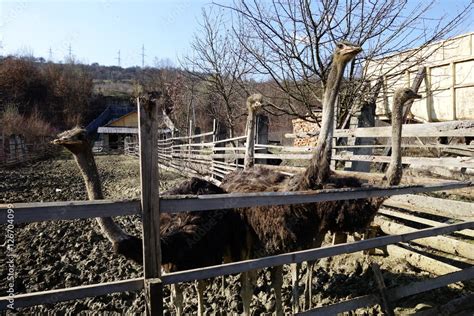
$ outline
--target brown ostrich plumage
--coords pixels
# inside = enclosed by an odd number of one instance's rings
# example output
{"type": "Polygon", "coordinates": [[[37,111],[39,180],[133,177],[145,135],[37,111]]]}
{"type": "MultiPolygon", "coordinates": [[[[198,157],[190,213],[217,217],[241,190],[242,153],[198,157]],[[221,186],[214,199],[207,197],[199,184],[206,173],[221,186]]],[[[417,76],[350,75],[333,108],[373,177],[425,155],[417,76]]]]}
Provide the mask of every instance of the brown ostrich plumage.
{"type": "MultiPolygon", "coordinates": [[[[170,272],[191,269],[220,264],[225,260],[236,260],[240,257],[239,247],[244,230],[243,222],[234,210],[221,210],[201,211],[170,214],[161,214],[160,221],[160,232],[162,251],[162,261],[165,271],[170,272]]],[[[226,193],[223,189],[207,181],[197,178],[191,178],[178,186],[162,193],[162,195],[182,195],[189,194],[198,195],[226,193]]]]}
{"type": "MultiPolygon", "coordinates": [[[[272,254],[291,251],[298,249],[311,247],[314,240],[321,240],[321,237],[329,231],[336,232],[351,232],[362,231],[370,224],[378,209],[386,198],[378,198],[336,201],[280,206],[266,206],[238,209],[244,219],[252,228],[257,238],[256,247],[265,249],[267,254],[272,254]]],[[[262,167],[255,167],[250,169],[236,171],[230,174],[223,180],[221,187],[228,192],[283,192],[294,191],[301,187],[301,183],[307,183],[308,169],[304,172],[291,177],[262,167]]],[[[410,99],[421,97],[409,89],[400,89],[395,93],[394,102],[393,143],[394,151],[391,164],[386,175],[387,184],[392,185],[399,184],[401,177],[400,137],[401,133],[401,118],[399,114],[404,103],[410,99]]],[[[357,178],[337,175],[331,171],[326,181],[318,184],[312,189],[328,189],[357,188],[363,185],[357,178]]]]}

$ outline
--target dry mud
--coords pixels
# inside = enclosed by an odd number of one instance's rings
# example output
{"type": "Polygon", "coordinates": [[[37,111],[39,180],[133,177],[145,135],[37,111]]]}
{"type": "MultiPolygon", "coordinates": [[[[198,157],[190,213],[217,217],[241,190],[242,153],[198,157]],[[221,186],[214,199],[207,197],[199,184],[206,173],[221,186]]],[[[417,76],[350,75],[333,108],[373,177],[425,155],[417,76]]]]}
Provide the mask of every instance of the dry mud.
{"type": "MultiPolygon", "coordinates": [[[[93,219],[83,220],[44,222],[16,226],[15,231],[15,292],[20,293],[32,292],[140,277],[141,267],[113,253],[108,242],[100,235],[93,219]]],[[[376,291],[376,284],[370,268],[369,260],[379,263],[387,286],[401,285],[434,276],[408,265],[405,261],[375,256],[368,258],[360,253],[319,260],[312,282],[314,305],[325,305],[376,291]]],[[[86,199],[85,187],[74,161],[70,159],[51,159],[11,169],[0,169],[0,203],[79,200],[86,199]]],[[[54,304],[47,304],[8,312],[26,315],[53,314],[57,315],[72,314],[140,314],[144,312],[143,293],[129,292],[54,304]]],[[[136,159],[123,156],[98,156],[97,161],[106,199],[120,199],[139,198],[139,165],[136,159]]],[[[206,291],[205,309],[210,314],[228,314],[241,312],[242,305],[238,296],[240,285],[237,275],[213,280],[206,291]]],[[[396,314],[403,315],[448,302],[454,298],[469,292],[470,285],[440,289],[414,296],[397,303],[396,314]]],[[[255,315],[271,315],[274,308],[274,296],[269,284],[269,271],[262,271],[257,283],[252,304],[255,315]]],[[[0,296],[6,295],[5,227],[0,225],[0,296]]],[[[140,236],[140,221],[137,216],[119,217],[118,222],[131,234],[140,236]]],[[[185,314],[196,313],[196,294],[191,283],[185,289],[185,314]]],[[[291,314],[291,286],[288,268],[286,266],[283,290],[286,313],[291,314]]],[[[164,190],[184,179],[176,174],[163,171],[160,185],[164,190]]],[[[376,315],[381,313],[379,306],[357,310],[354,314],[376,315]]],[[[166,315],[174,314],[169,295],[169,289],[165,287],[166,315]]],[[[303,277],[300,281],[299,292],[303,291],[303,277]]]]}

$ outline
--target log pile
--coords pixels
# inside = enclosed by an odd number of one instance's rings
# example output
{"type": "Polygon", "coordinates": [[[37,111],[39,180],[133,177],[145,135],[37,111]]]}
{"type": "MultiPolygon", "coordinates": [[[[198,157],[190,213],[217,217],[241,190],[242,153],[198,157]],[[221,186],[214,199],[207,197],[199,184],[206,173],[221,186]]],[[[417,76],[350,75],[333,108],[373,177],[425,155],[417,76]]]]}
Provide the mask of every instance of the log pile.
{"type": "MultiPolygon", "coordinates": [[[[319,126],[315,123],[308,122],[304,120],[300,119],[294,119],[293,121],[292,119],[293,129],[293,133],[296,134],[301,133],[314,132],[319,130],[319,126]]],[[[316,146],[317,136],[313,136],[315,137],[295,138],[294,141],[294,146],[298,147],[309,146],[316,146]]]]}

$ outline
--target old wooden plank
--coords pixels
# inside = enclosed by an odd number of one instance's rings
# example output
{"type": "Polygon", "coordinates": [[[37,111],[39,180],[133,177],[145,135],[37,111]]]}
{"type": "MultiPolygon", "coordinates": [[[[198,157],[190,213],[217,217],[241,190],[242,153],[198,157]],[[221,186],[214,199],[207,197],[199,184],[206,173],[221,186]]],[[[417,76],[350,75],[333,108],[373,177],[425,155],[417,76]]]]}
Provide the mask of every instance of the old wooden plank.
{"type": "Polygon", "coordinates": [[[156,292],[156,288],[152,288],[155,283],[149,283],[150,279],[156,279],[161,277],[161,247],[159,230],[160,224],[159,178],[158,158],[158,154],[155,148],[158,138],[157,132],[158,128],[159,110],[155,102],[145,102],[141,105],[139,97],[137,99],[139,122],[140,164],[141,198],[142,223],[143,256],[146,315],[162,315],[163,305],[163,296],[151,296],[156,292]]]}
{"type": "Polygon", "coordinates": [[[453,272],[462,270],[456,267],[413,251],[396,245],[387,245],[387,251],[391,257],[399,258],[407,261],[409,264],[418,268],[436,275],[442,275],[453,272]]]}
{"type": "Polygon", "coordinates": [[[393,196],[386,200],[383,204],[392,207],[401,208],[413,211],[452,218],[463,220],[470,220],[474,219],[474,209],[472,203],[444,199],[418,195],[410,195],[393,196]]]}
{"type": "Polygon", "coordinates": [[[383,276],[379,267],[377,263],[372,263],[371,265],[379,292],[380,298],[380,305],[384,314],[388,315],[389,316],[394,316],[394,313],[392,305],[387,295],[387,289],[384,281],[383,276]]]}
{"type": "MultiPolygon", "coordinates": [[[[11,206],[15,213],[15,223],[24,223],[44,221],[55,220],[68,220],[101,217],[107,217],[131,215],[140,213],[140,204],[139,200],[125,201],[99,200],[93,201],[78,201],[56,202],[49,202],[43,203],[39,202],[31,203],[12,203],[11,206]]],[[[8,204],[0,204],[0,224],[6,223],[7,217],[8,204]]]]}
{"type": "Polygon", "coordinates": [[[171,273],[163,276],[162,280],[164,284],[168,284],[196,280],[206,279],[223,275],[232,274],[274,266],[315,260],[347,253],[351,253],[368,249],[380,247],[401,242],[406,242],[417,239],[444,234],[463,229],[470,229],[474,227],[474,221],[418,230],[417,231],[396,235],[391,235],[327,247],[306,250],[244,261],[197,269],[171,273]]]}
{"type": "Polygon", "coordinates": [[[7,296],[0,297],[0,310],[6,310],[9,303],[9,299],[14,299],[14,308],[21,308],[45,304],[51,304],[64,301],[74,300],[120,292],[131,291],[137,291],[143,289],[143,278],[136,278],[134,279],[124,280],[98,284],[88,285],[66,288],[52,290],[32,293],[21,294],[17,294],[11,297],[7,296]]]}
{"type": "Polygon", "coordinates": [[[163,301],[163,285],[161,279],[145,279],[145,296],[148,298],[153,298],[149,301],[147,313],[149,315],[163,315],[164,310],[163,301]]]}
{"type": "Polygon", "coordinates": [[[474,278],[474,266],[472,267],[466,268],[460,271],[454,272],[431,279],[423,281],[417,282],[412,283],[405,286],[395,288],[388,291],[388,295],[394,299],[398,299],[420,293],[428,291],[454,283],[465,281],[469,280],[474,278]]]}
{"type": "MultiPolygon", "coordinates": [[[[402,130],[402,137],[440,137],[444,136],[449,137],[455,137],[474,136],[474,120],[466,120],[464,121],[456,121],[432,123],[420,124],[404,124],[402,130]]],[[[391,137],[391,126],[387,126],[383,127],[374,127],[350,129],[342,129],[335,130],[334,137],[391,137]]],[[[285,134],[285,138],[298,138],[313,137],[318,135],[318,132],[313,132],[311,133],[285,134]]]]}
{"type": "Polygon", "coordinates": [[[387,196],[402,194],[428,192],[471,186],[471,182],[450,182],[440,184],[409,186],[380,187],[362,188],[351,188],[311,191],[291,192],[271,192],[249,193],[237,193],[213,195],[189,196],[181,196],[165,197],[160,201],[162,212],[176,212],[204,210],[225,209],[237,207],[248,207],[266,205],[281,205],[311,203],[329,201],[355,199],[387,196]]]}
{"type": "MultiPolygon", "coordinates": [[[[424,246],[444,252],[464,257],[469,259],[474,260],[474,245],[467,242],[448,237],[442,236],[437,236],[433,237],[429,237],[422,239],[418,239],[416,243],[424,246]]],[[[404,233],[415,232],[417,229],[404,225],[380,218],[381,217],[376,216],[374,220],[375,224],[379,225],[383,232],[385,233],[394,235],[404,233]]]]}
{"type": "Polygon", "coordinates": [[[235,141],[238,140],[242,140],[246,139],[246,136],[240,136],[236,137],[230,138],[214,141],[214,144],[229,142],[235,141]]]}
{"type": "MultiPolygon", "coordinates": [[[[398,211],[391,210],[383,207],[379,209],[377,214],[379,214],[387,216],[394,217],[398,219],[406,220],[434,227],[439,226],[445,224],[445,223],[440,222],[409,214],[398,211]]],[[[469,237],[474,238],[474,230],[465,230],[457,232],[457,234],[462,235],[469,237]]]]}
{"type": "MultiPolygon", "coordinates": [[[[231,208],[236,206],[243,207],[248,207],[260,205],[279,205],[301,203],[308,203],[346,199],[352,199],[382,196],[388,196],[410,192],[427,192],[453,189],[472,186],[470,182],[451,182],[429,185],[403,186],[387,188],[377,188],[340,189],[317,191],[289,192],[270,192],[239,194],[235,193],[230,194],[199,196],[185,196],[183,200],[178,196],[162,196],[160,203],[162,212],[190,211],[231,208]]],[[[35,203],[14,203],[13,207],[15,211],[15,222],[21,223],[50,220],[67,220],[79,218],[90,218],[102,216],[117,216],[138,214],[140,209],[140,201],[119,201],[98,200],[94,201],[78,201],[35,203]]],[[[0,223],[5,223],[8,205],[2,204],[0,208],[0,223]]],[[[183,166],[164,165],[160,162],[160,167],[168,168],[172,167],[176,170],[183,170],[183,166]]],[[[447,201],[463,205],[470,205],[469,203],[454,201],[447,201]]],[[[468,211],[471,216],[464,216],[472,219],[472,212],[470,208],[468,211]]],[[[463,215],[463,208],[458,208],[463,215]]],[[[439,207],[448,207],[444,204],[439,207]]]]}
{"type": "MultiPolygon", "coordinates": [[[[433,166],[453,167],[468,168],[474,168],[474,158],[470,157],[441,157],[437,158],[429,157],[402,157],[402,163],[414,166],[414,165],[433,166]]],[[[390,157],[388,156],[355,155],[343,154],[342,153],[331,157],[335,160],[352,161],[356,161],[379,162],[386,163],[390,162],[390,157]]]]}
{"type": "MultiPolygon", "coordinates": [[[[442,157],[438,158],[430,157],[402,157],[402,163],[408,165],[440,166],[449,167],[474,168],[474,158],[470,157],[442,157]]],[[[390,163],[390,156],[359,155],[355,155],[340,153],[342,154],[332,155],[332,160],[353,161],[361,161],[383,163],[390,163]]],[[[255,153],[255,159],[275,159],[298,160],[310,160],[313,155],[311,154],[297,154],[293,153],[267,154],[255,153]]],[[[240,159],[245,157],[244,153],[236,153],[234,154],[213,154],[208,156],[204,155],[195,155],[193,156],[201,158],[210,157],[214,159],[240,159]]],[[[179,155],[173,155],[173,157],[183,158],[187,158],[188,156],[184,154],[179,155]]]]}
{"type": "MultiPolygon", "coordinates": [[[[387,296],[389,297],[392,302],[396,301],[408,296],[425,292],[454,283],[469,280],[474,278],[474,266],[463,270],[451,273],[431,279],[411,283],[411,284],[388,290],[387,296]]],[[[298,314],[299,315],[334,315],[359,308],[374,305],[378,303],[377,295],[371,294],[342,302],[306,311],[298,314]]]]}

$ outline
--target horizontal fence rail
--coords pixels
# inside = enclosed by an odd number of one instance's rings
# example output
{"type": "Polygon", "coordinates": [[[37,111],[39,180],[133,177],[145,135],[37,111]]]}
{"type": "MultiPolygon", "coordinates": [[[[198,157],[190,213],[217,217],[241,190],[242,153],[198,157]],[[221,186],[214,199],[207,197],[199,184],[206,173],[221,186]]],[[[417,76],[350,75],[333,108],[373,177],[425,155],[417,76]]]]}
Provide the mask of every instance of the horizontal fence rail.
{"type": "MultiPolygon", "coordinates": [[[[404,124],[402,128],[402,137],[459,137],[474,136],[474,120],[467,120],[463,121],[457,121],[433,123],[417,124],[404,124]]],[[[361,138],[368,137],[391,137],[392,126],[387,126],[385,127],[370,127],[346,129],[337,129],[334,133],[334,137],[357,137],[361,138]]],[[[290,138],[301,138],[318,136],[319,132],[310,132],[306,133],[297,133],[299,134],[289,133],[285,134],[285,137],[290,138]]]]}
{"type": "Polygon", "coordinates": [[[223,265],[171,273],[161,277],[164,284],[168,284],[216,277],[222,275],[233,274],[262,268],[306,261],[311,261],[323,258],[375,248],[397,243],[438,235],[445,234],[460,230],[474,228],[474,221],[467,222],[417,230],[418,231],[397,235],[391,235],[344,244],[289,253],[233,263],[223,264],[223,265]]]}
{"type": "MultiPolygon", "coordinates": [[[[347,189],[337,189],[313,191],[285,192],[237,193],[193,196],[160,196],[160,209],[162,213],[168,213],[225,209],[240,207],[248,207],[268,205],[278,205],[299,204],[354,199],[380,197],[454,189],[473,186],[471,182],[450,182],[437,184],[363,188],[347,189]]],[[[140,201],[118,201],[100,200],[98,201],[52,202],[44,203],[13,203],[13,209],[15,213],[15,223],[23,223],[52,220],[68,220],[81,218],[108,217],[140,214],[140,201]]],[[[0,209],[0,224],[6,223],[9,205],[1,204],[0,209]]]]}
{"type": "Polygon", "coordinates": [[[51,304],[59,302],[86,298],[91,297],[98,296],[120,292],[133,291],[137,291],[143,289],[143,278],[132,279],[89,285],[58,289],[32,293],[18,294],[8,297],[0,297],[0,310],[6,310],[10,300],[14,299],[14,304],[15,308],[21,308],[45,304],[51,304]]]}
{"type": "MultiPolygon", "coordinates": [[[[312,249],[256,259],[238,262],[167,274],[161,278],[164,284],[170,284],[211,278],[223,275],[232,274],[268,267],[313,260],[380,247],[401,242],[405,242],[421,238],[450,233],[459,230],[474,228],[474,221],[455,224],[445,225],[438,227],[423,229],[413,232],[397,235],[386,236],[321,248],[312,249]]],[[[16,307],[25,307],[58,302],[126,291],[135,291],[143,289],[143,278],[133,279],[99,284],[74,287],[33,293],[19,294],[9,297],[0,297],[0,310],[6,309],[10,299],[14,299],[16,307]]],[[[451,283],[474,278],[474,267],[453,274],[429,280],[433,288],[439,287],[441,282],[445,282],[447,278],[451,283]]],[[[395,294],[407,296],[417,293],[417,288],[416,284],[390,290],[395,294]]],[[[353,299],[365,304],[371,305],[372,301],[361,298],[353,299]]]]}
{"type": "MultiPolygon", "coordinates": [[[[457,282],[467,281],[474,278],[474,266],[463,270],[447,274],[436,278],[415,282],[408,285],[398,287],[386,290],[386,296],[390,302],[393,302],[406,297],[428,291],[457,282]]],[[[343,302],[321,307],[296,314],[301,316],[316,315],[335,315],[343,312],[365,307],[372,306],[376,304],[380,304],[380,296],[377,294],[371,294],[352,299],[343,302]]],[[[438,313],[434,313],[430,315],[435,315],[438,313]]]]}
{"type": "Polygon", "coordinates": [[[447,183],[426,185],[404,186],[397,186],[385,188],[379,187],[347,189],[337,189],[314,191],[292,192],[274,192],[246,193],[238,194],[238,193],[214,195],[204,195],[191,197],[183,196],[163,197],[160,201],[161,208],[163,212],[176,212],[225,209],[239,207],[248,207],[270,205],[282,205],[311,203],[328,201],[347,200],[366,198],[381,197],[412,193],[430,192],[448,189],[453,189],[471,186],[472,182],[449,182],[447,183]]]}
{"type": "MultiPolygon", "coordinates": [[[[214,127],[213,132],[198,134],[203,137],[193,135],[169,138],[160,141],[156,149],[161,164],[189,174],[212,178],[219,181],[232,171],[242,166],[246,148],[246,136],[239,136],[226,139],[218,139],[217,131],[214,127]]],[[[423,154],[402,157],[402,164],[415,168],[437,167],[446,168],[456,168],[461,174],[474,175],[474,145],[460,144],[466,137],[474,137],[474,120],[461,121],[418,124],[405,124],[402,131],[403,137],[416,139],[420,144],[415,144],[405,141],[401,144],[402,148],[417,150],[424,149],[423,154]],[[433,143],[433,140],[424,142],[419,137],[428,137],[432,139],[439,137],[457,137],[457,144],[445,144],[433,143]],[[443,153],[448,153],[459,157],[438,157],[443,153]]],[[[368,166],[375,164],[379,167],[390,162],[390,158],[387,154],[391,144],[357,144],[354,140],[366,138],[376,139],[391,137],[391,126],[381,127],[357,128],[336,130],[334,138],[348,138],[348,143],[335,145],[331,160],[346,162],[346,168],[361,168],[367,171],[368,166]],[[385,148],[384,154],[372,152],[377,148],[385,148]]],[[[265,165],[291,161],[301,165],[312,157],[315,146],[285,146],[270,144],[266,135],[262,140],[257,137],[254,156],[257,164],[265,165]]],[[[297,138],[316,137],[319,131],[294,134],[285,134],[286,138],[297,138]]],[[[133,154],[134,150],[126,150],[133,154]]]]}
{"type": "Polygon", "coordinates": [[[82,219],[98,217],[110,217],[140,214],[140,201],[122,201],[100,200],[92,201],[78,201],[56,202],[47,202],[0,204],[0,224],[5,224],[7,221],[8,209],[11,208],[14,212],[14,222],[17,224],[44,221],[82,219]]]}

